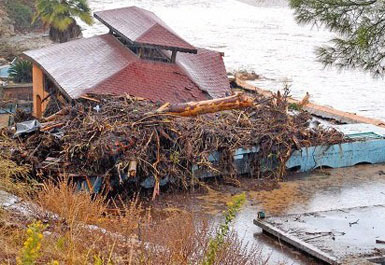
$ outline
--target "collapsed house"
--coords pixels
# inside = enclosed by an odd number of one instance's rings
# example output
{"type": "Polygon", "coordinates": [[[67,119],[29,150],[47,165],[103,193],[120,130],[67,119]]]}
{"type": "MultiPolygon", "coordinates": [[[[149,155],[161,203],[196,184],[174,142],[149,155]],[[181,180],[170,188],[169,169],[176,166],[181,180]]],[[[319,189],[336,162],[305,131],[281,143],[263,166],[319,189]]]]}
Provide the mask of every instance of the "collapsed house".
{"type": "Polygon", "coordinates": [[[33,88],[34,116],[41,117],[46,108],[51,97],[59,93],[63,100],[70,101],[78,98],[88,93],[122,95],[126,94],[147,99],[153,102],[169,102],[173,103],[202,100],[223,97],[230,94],[230,87],[222,57],[222,53],[193,46],[179,36],[157,16],[152,12],[133,6],[124,8],[96,12],[93,16],[109,28],[109,33],[89,38],[80,39],[40,49],[25,52],[24,55],[33,62],[33,88]]]}

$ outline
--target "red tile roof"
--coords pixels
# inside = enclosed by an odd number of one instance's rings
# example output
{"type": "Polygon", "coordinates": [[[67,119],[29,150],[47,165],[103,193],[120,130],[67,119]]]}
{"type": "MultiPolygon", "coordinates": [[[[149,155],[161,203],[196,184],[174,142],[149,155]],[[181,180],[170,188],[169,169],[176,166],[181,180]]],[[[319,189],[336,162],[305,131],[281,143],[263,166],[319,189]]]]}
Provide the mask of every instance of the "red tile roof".
{"type": "Polygon", "coordinates": [[[86,91],[99,94],[107,93],[122,94],[126,93],[155,101],[177,103],[181,102],[205,100],[208,98],[207,94],[200,90],[198,86],[188,78],[182,70],[175,64],[139,60],[131,64],[118,73],[112,76],[96,86],[86,91]]]}
{"type": "Polygon", "coordinates": [[[77,98],[84,93],[84,90],[95,86],[99,83],[125,68],[130,62],[135,61],[137,57],[110,34],[81,39],[59,44],[52,45],[41,49],[28,51],[23,53],[40,66],[64,93],[72,98],[77,98]]]}
{"type": "Polygon", "coordinates": [[[212,51],[207,49],[198,48],[198,54],[178,53],[176,62],[194,82],[198,85],[200,89],[206,92],[213,98],[217,98],[222,97],[229,96],[230,93],[229,82],[226,71],[222,56],[219,52],[212,51]]]}
{"type": "Polygon", "coordinates": [[[107,34],[85,39],[81,39],[36,50],[25,52],[25,55],[37,63],[65,94],[72,98],[77,98],[85,93],[114,94],[120,94],[127,93],[131,95],[143,97],[153,101],[169,102],[174,103],[189,101],[194,101],[225,96],[230,90],[229,84],[221,55],[217,52],[199,48],[197,54],[178,53],[176,63],[166,63],[140,59],[129,49],[123,45],[111,34],[107,34]]]}
{"type": "Polygon", "coordinates": [[[104,24],[120,35],[127,38],[135,44],[154,45],[166,49],[175,49],[186,52],[196,53],[196,48],[181,38],[158,17],[154,13],[134,6],[122,8],[95,12],[94,16],[104,24]]]}

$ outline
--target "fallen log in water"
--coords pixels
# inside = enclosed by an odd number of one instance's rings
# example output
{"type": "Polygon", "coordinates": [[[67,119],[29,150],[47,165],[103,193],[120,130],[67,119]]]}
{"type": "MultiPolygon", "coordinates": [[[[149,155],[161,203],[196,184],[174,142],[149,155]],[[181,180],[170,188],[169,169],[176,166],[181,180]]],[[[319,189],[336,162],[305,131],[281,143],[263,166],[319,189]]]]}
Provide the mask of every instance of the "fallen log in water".
{"type": "Polygon", "coordinates": [[[254,106],[254,99],[241,93],[237,93],[237,94],[227,97],[209,100],[195,102],[191,102],[175,104],[171,104],[167,103],[162,106],[153,113],[174,115],[178,116],[191,117],[197,116],[202,114],[213,113],[220,111],[226,110],[237,109],[242,109],[254,106]]]}

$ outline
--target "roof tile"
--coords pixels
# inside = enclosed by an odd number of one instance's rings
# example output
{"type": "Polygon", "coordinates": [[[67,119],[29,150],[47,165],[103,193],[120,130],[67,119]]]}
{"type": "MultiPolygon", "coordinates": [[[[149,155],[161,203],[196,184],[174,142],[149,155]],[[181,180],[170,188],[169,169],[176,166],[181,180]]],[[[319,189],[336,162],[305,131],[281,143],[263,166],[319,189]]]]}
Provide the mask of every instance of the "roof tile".
{"type": "MultiPolygon", "coordinates": [[[[71,98],[77,98],[85,93],[116,94],[122,94],[127,93],[131,95],[143,97],[153,101],[171,102],[173,103],[223,97],[229,94],[230,86],[226,75],[226,71],[221,54],[217,52],[205,49],[197,49],[197,54],[177,53],[176,63],[164,63],[141,59],[110,34],[106,34],[89,38],[76,40],[61,44],[54,45],[41,49],[25,52],[25,55],[39,65],[65,94],[71,98]]],[[[143,34],[138,30],[140,36],[145,42],[151,34],[148,32],[143,34]]],[[[151,29],[161,35],[164,28],[156,26],[151,29]]],[[[135,23],[149,23],[154,20],[159,22],[157,17],[149,22],[139,20],[135,23]]],[[[167,56],[168,51],[164,51],[167,56]]]]}
{"type": "Polygon", "coordinates": [[[164,47],[184,49],[189,50],[192,52],[196,52],[196,48],[181,38],[158,17],[154,13],[134,6],[122,8],[95,12],[94,16],[104,24],[114,29],[118,32],[132,41],[141,44],[147,44],[160,46],[164,47]]]}

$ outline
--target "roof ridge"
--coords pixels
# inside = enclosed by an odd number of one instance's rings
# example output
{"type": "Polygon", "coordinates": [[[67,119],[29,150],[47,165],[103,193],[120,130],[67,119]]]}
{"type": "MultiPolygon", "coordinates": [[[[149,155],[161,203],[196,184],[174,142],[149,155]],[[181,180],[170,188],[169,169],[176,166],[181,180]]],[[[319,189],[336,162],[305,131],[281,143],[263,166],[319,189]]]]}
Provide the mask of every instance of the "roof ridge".
{"type": "MultiPolygon", "coordinates": [[[[185,60],[190,61],[193,65],[197,63],[195,62],[188,57],[193,56],[194,56],[194,55],[186,53],[182,53],[179,57],[177,56],[176,63],[182,70],[191,81],[195,84],[203,91],[207,93],[210,97],[215,98],[216,96],[214,91],[211,91],[204,86],[203,87],[201,82],[195,81],[200,79],[199,74],[196,69],[192,69],[185,60]],[[181,59],[182,58],[180,56],[185,57],[181,59]]],[[[202,53],[209,53],[216,54],[216,56],[220,56],[223,61],[219,51],[214,50],[205,48],[196,47],[197,51],[196,57],[197,56],[202,55],[202,53]]]]}
{"type": "MultiPolygon", "coordinates": [[[[116,75],[127,68],[130,64],[135,63],[137,60],[138,59],[136,54],[134,53],[119,41],[115,38],[112,38],[113,40],[126,49],[127,52],[132,54],[136,58],[135,61],[127,61],[127,64],[119,70],[114,73],[111,75],[105,78],[98,82],[90,88],[86,89],[85,93],[87,93],[88,90],[91,90],[112,77],[116,75]]],[[[108,34],[103,34],[104,37],[106,35],[111,35],[107,33],[108,34]]],[[[99,35],[95,35],[98,36],[103,36],[99,35]]],[[[84,38],[87,39],[89,38],[84,38]]]]}
{"type": "Polygon", "coordinates": [[[89,93],[87,92],[91,91],[110,79],[115,77],[121,73],[121,72],[125,71],[128,67],[136,62],[135,60],[134,62],[130,62],[119,70],[114,73],[111,75],[110,75],[104,79],[100,81],[91,87],[90,87],[83,92],[85,93],[89,93]]]}
{"type": "MultiPolygon", "coordinates": [[[[191,44],[186,40],[180,36],[176,32],[169,28],[168,27],[167,25],[165,26],[157,22],[156,22],[148,29],[140,35],[139,39],[143,37],[146,33],[151,32],[156,26],[160,26],[159,27],[166,30],[167,31],[180,41],[181,41],[195,48],[196,50],[196,47],[191,44]]],[[[148,45],[152,45],[157,46],[153,44],[140,41],[135,41],[135,43],[140,43],[148,45]]],[[[179,51],[182,52],[184,51],[179,51]]]]}

